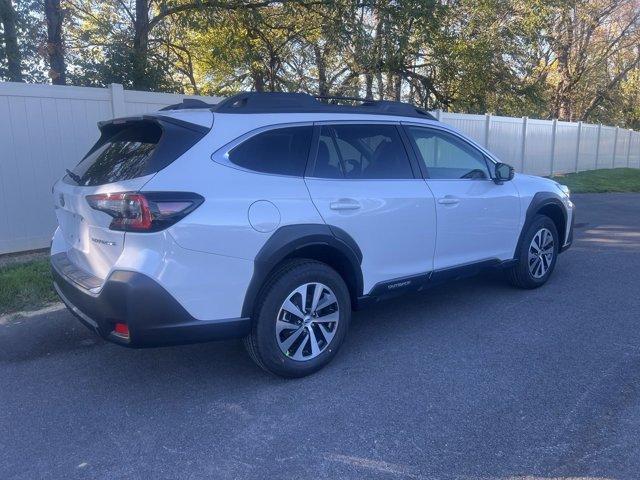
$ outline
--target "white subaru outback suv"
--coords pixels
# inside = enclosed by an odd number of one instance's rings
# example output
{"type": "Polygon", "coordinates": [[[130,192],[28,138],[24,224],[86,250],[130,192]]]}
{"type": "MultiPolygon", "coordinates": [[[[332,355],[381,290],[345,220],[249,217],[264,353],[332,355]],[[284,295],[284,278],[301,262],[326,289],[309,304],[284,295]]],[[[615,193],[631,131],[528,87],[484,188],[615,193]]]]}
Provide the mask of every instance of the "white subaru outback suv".
{"type": "Polygon", "coordinates": [[[502,268],[518,287],[535,288],[545,283],[554,270],[558,254],[571,244],[574,208],[566,188],[550,180],[517,173],[478,144],[414,106],[397,102],[364,102],[358,106],[332,105],[301,93],[242,93],[213,106],[191,100],[151,115],[100,122],[101,137],[77,166],[54,185],[53,195],[59,226],[52,239],[51,258],[55,289],[66,305],[83,323],[108,340],[133,348],[243,337],[250,355],[260,367],[278,375],[297,378],[319,370],[335,356],[347,333],[352,309],[404,291],[423,289],[438,282],[472,274],[484,268],[502,268]]]}

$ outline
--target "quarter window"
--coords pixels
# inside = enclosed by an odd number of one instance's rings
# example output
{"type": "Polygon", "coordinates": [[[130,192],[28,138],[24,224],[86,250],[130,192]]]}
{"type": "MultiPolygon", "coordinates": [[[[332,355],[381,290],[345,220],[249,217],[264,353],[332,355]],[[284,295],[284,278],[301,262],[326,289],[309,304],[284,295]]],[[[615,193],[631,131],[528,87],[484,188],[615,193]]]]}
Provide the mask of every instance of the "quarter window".
{"type": "Polygon", "coordinates": [[[407,154],[397,129],[394,125],[374,124],[345,124],[343,125],[323,125],[321,130],[314,172],[314,177],[327,178],[364,179],[405,179],[414,178],[407,154]]]}
{"type": "Polygon", "coordinates": [[[256,135],[250,138],[230,151],[228,157],[230,162],[243,168],[254,171],[264,173],[297,176],[303,176],[307,161],[312,137],[312,126],[303,126],[299,127],[291,127],[269,130],[256,135]]]}
{"type": "Polygon", "coordinates": [[[429,178],[438,179],[490,179],[485,157],[481,152],[451,134],[432,129],[408,126],[409,137],[414,141],[422,161],[426,167],[429,178]]]}

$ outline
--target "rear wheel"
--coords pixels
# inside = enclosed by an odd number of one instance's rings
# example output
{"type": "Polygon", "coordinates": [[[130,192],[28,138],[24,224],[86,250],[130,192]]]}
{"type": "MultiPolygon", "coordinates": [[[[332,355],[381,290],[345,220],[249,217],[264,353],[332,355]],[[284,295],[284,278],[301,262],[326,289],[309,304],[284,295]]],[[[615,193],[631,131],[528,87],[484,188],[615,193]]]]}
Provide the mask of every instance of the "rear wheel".
{"type": "Polygon", "coordinates": [[[254,322],[251,333],[245,340],[245,345],[252,359],[262,368],[277,375],[287,377],[301,377],[315,372],[324,366],[335,356],[345,337],[351,316],[351,307],[348,289],[340,275],[326,264],[311,260],[294,260],[287,263],[271,276],[260,296],[254,317],[254,322]]]}
{"type": "Polygon", "coordinates": [[[558,234],[554,223],[550,218],[543,215],[536,215],[525,233],[518,254],[518,262],[508,272],[509,280],[516,286],[529,289],[541,286],[549,279],[554,269],[557,259],[559,244],[558,234]]]}

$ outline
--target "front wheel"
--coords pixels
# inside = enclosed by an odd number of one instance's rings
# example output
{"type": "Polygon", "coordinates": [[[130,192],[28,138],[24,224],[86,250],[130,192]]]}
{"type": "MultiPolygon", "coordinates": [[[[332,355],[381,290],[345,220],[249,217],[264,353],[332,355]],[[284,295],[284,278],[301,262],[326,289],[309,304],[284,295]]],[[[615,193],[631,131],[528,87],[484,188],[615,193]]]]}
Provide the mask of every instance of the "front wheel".
{"type": "Polygon", "coordinates": [[[252,359],[263,369],[282,377],[301,377],[315,372],[323,367],[335,356],[345,337],[351,316],[350,296],[346,284],[337,272],[325,264],[311,260],[293,260],[283,266],[271,276],[260,296],[251,333],[245,340],[245,345],[252,359]]]}
{"type": "Polygon", "coordinates": [[[524,235],[518,254],[518,261],[508,272],[508,277],[512,284],[518,287],[529,289],[536,288],[546,283],[553,271],[557,260],[559,245],[558,233],[554,223],[549,217],[542,215],[536,215],[524,235]]]}

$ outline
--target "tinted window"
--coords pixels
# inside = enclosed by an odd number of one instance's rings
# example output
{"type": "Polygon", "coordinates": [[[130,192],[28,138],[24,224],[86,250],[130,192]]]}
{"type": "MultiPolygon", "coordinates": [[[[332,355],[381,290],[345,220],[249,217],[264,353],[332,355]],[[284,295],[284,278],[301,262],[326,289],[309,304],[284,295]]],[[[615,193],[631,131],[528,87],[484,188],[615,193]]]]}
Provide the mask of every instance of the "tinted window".
{"type": "Polygon", "coordinates": [[[399,134],[395,126],[391,125],[365,124],[360,125],[346,124],[340,125],[323,126],[321,130],[315,167],[314,176],[322,178],[373,179],[402,179],[413,178],[410,163],[399,134]]]}
{"type": "Polygon", "coordinates": [[[252,137],[229,152],[229,161],[241,167],[258,172],[284,175],[303,176],[309,152],[312,135],[312,126],[293,127],[269,130],[252,137]]]}
{"type": "Polygon", "coordinates": [[[408,130],[412,139],[414,140],[423,162],[426,166],[429,178],[440,179],[489,179],[489,174],[484,156],[481,152],[452,135],[447,133],[431,129],[409,126],[408,130]]]}
{"type": "Polygon", "coordinates": [[[137,122],[119,129],[113,134],[100,139],[89,153],[73,170],[72,178],[77,184],[86,186],[102,184],[131,179],[147,174],[150,160],[162,135],[162,129],[157,124],[150,122],[137,122]]]}
{"type": "Polygon", "coordinates": [[[83,159],[65,179],[66,182],[87,186],[93,186],[131,179],[155,173],[166,167],[182,155],[203,137],[208,131],[185,123],[184,125],[159,119],[155,120],[139,120],[106,124],[101,129],[101,137],[83,159]]]}

